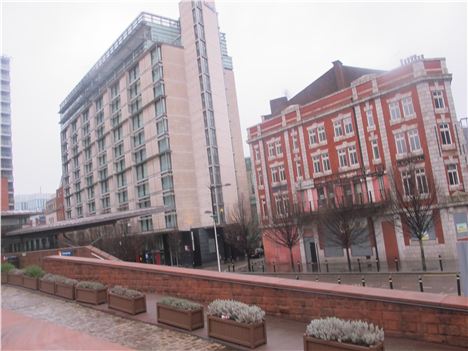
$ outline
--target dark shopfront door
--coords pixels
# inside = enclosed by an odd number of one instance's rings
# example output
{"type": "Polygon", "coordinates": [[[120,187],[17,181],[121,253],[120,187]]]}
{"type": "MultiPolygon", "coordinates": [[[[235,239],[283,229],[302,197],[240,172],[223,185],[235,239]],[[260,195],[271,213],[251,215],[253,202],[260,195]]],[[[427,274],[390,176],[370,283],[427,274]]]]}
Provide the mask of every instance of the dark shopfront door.
{"type": "Polygon", "coordinates": [[[312,271],[315,272],[319,271],[318,263],[318,259],[317,254],[316,245],[314,241],[311,241],[309,244],[310,253],[311,261],[312,271]]]}

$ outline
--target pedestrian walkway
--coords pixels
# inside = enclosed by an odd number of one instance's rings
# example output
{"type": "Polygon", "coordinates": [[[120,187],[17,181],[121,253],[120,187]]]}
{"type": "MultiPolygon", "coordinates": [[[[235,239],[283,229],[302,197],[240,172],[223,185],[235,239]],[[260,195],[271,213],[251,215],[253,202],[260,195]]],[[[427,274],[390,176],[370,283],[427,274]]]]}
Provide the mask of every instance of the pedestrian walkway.
{"type": "MultiPolygon", "coordinates": [[[[162,296],[150,293],[146,295],[147,303],[147,312],[133,316],[109,309],[106,304],[97,306],[80,304],[72,301],[68,301],[35,291],[2,285],[2,309],[12,310],[17,313],[41,320],[46,320],[60,326],[67,327],[79,332],[133,349],[146,350],[247,350],[239,346],[227,343],[221,344],[207,337],[207,327],[191,332],[186,332],[179,329],[157,324],[156,315],[156,303],[162,296]]],[[[260,351],[273,350],[303,350],[303,344],[302,337],[306,327],[305,323],[267,316],[267,329],[268,343],[255,349],[260,351]]],[[[385,337],[385,351],[460,351],[464,349],[423,342],[385,337]]],[[[2,344],[5,336],[9,335],[14,339],[22,336],[9,333],[7,324],[7,329],[2,328],[2,344]]],[[[75,345],[77,349],[88,350],[85,344],[82,348],[75,345]]],[[[28,328],[23,333],[29,335],[28,328]]]]}

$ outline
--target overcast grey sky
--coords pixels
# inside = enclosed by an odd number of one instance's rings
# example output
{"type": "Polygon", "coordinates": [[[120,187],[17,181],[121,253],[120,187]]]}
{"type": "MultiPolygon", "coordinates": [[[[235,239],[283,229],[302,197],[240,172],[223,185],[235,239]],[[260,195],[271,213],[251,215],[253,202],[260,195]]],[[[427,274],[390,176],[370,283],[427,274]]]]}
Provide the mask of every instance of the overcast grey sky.
{"type": "MultiPolygon", "coordinates": [[[[346,65],[388,70],[398,67],[401,59],[416,54],[423,54],[427,57],[446,57],[449,70],[453,75],[452,87],[458,118],[467,117],[467,2],[370,3],[271,2],[263,1],[252,2],[216,1],[221,31],[226,32],[229,53],[233,58],[241,123],[244,139],[246,128],[260,122],[260,115],[269,113],[269,100],[287,94],[291,97],[330,68],[332,61],[339,59],[346,65]]],[[[30,2],[1,0],[1,52],[11,58],[12,121],[15,192],[21,194],[40,192],[54,192],[59,185],[61,174],[58,107],[60,103],[120,34],[140,12],[145,11],[178,19],[178,2],[143,1],[83,2],[30,2]]]]}

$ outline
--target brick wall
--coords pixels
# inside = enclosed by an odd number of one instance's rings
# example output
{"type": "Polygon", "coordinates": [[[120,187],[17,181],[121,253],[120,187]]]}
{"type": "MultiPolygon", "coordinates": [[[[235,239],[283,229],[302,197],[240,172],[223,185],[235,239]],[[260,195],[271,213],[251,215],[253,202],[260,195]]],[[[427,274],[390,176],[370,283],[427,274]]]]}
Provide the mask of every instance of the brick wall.
{"type": "Polygon", "coordinates": [[[258,304],[269,314],[284,318],[306,322],[313,318],[331,316],[366,320],[382,326],[388,335],[459,346],[468,345],[468,298],[436,294],[369,288],[267,277],[247,276],[239,274],[208,271],[116,261],[105,261],[85,258],[52,256],[44,259],[44,267],[46,271],[82,280],[97,280],[109,285],[117,284],[145,291],[188,298],[204,303],[208,303],[217,298],[239,300],[249,304],[258,304]]]}
{"type": "Polygon", "coordinates": [[[2,253],[2,263],[5,257],[10,256],[17,256],[19,263],[19,268],[23,268],[30,265],[38,265],[43,267],[43,261],[45,257],[55,255],[60,255],[61,250],[72,251],[73,256],[80,257],[94,258],[95,259],[99,258],[107,260],[118,260],[117,258],[103,251],[92,246],[84,246],[80,247],[43,250],[33,251],[21,253],[2,253]]]}

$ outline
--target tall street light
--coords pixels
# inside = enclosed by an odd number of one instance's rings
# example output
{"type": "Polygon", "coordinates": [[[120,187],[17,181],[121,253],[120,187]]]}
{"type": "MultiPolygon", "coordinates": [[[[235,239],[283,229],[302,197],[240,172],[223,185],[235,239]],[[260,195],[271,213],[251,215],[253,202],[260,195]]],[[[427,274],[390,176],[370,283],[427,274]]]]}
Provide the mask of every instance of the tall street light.
{"type": "MultiPolygon", "coordinates": [[[[205,213],[210,214],[211,212],[211,216],[213,219],[214,231],[215,241],[215,245],[217,258],[218,272],[221,272],[221,269],[219,251],[218,241],[217,230],[216,225],[219,218],[219,208],[217,198],[216,200],[216,213],[213,213],[213,211],[205,211],[205,213]]],[[[232,185],[229,183],[225,183],[227,184],[219,185],[210,185],[209,187],[210,191],[211,205],[212,210],[213,208],[213,192],[216,187],[226,187],[232,185]]]]}

